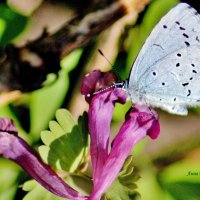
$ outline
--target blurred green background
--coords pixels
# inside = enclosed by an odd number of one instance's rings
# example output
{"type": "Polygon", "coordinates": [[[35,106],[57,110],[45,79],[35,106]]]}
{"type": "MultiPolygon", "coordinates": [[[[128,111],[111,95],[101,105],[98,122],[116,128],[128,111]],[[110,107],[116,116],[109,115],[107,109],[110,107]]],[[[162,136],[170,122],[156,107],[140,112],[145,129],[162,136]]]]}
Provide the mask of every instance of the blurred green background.
{"type": "MultiPolygon", "coordinates": [[[[67,108],[71,113],[75,121],[88,107],[84,99],[80,94],[79,90],[81,78],[88,72],[94,69],[99,69],[106,71],[111,69],[110,64],[98,53],[97,49],[100,48],[105,55],[116,68],[122,79],[127,79],[131,66],[145,40],[154,26],[159,20],[168,10],[179,2],[178,0],[155,0],[150,2],[140,14],[131,20],[125,20],[120,23],[116,22],[113,26],[106,30],[89,43],[85,48],[75,50],[71,53],[61,60],[61,69],[56,80],[53,74],[48,75],[46,82],[42,88],[30,93],[22,94],[16,100],[8,101],[0,104],[0,116],[6,116],[12,118],[17,124],[20,136],[36,149],[42,144],[41,137],[41,131],[48,129],[49,121],[55,119],[56,110],[60,108],[67,108]]],[[[134,165],[139,169],[139,173],[141,177],[137,183],[137,191],[140,193],[143,200],[200,200],[200,108],[191,109],[187,117],[173,116],[157,109],[160,116],[161,134],[157,140],[153,141],[147,138],[141,143],[137,145],[133,152],[134,158],[134,165]]],[[[72,16],[75,11],[83,8],[87,5],[78,1],[46,1],[38,0],[28,5],[21,5],[20,1],[13,1],[2,1],[0,4],[0,47],[2,48],[9,43],[19,45],[23,45],[28,41],[38,37],[42,32],[44,27],[48,27],[48,30],[53,33],[68,19],[72,16]]],[[[20,186],[26,181],[30,179],[19,167],[10,161],[0,158],[0,199],[5,200],[22,199],[25,193],[20,186]]],[[[111,129],[114,137],[124,119],[125,114],[131,105],[129,101],[125,106],[116,105],[111,129]]],[[[26,199],[56,199],[55,196],[49,194],[45,196],[26,195],[26,199]]],[[[186,1],[193,5],[200,6],[198,1],[186,1]]],[[[35,191],[42,190],[41,188],[35,191]]]]}

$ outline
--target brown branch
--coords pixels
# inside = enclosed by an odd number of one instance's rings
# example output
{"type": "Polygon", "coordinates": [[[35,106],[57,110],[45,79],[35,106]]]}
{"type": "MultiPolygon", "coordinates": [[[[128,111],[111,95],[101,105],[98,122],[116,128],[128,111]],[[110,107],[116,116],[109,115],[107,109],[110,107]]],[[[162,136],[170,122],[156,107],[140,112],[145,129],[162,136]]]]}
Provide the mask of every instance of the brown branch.
{"type": "Polygon", "coordinates": [[[52,46],[52,42],[56,42],[56,43],[61,49],[61,56],[65,56],[73,50],[77,48],[81,47],[88,43],[92,38],[107,28],[119,19],[126,14],[126,10],[124,6],[118,2],[112,4],[108,7],[104,9],[93,12],[88,14],[83,18],[77,17],[66,24],[63,28],[53,35],[49,37],[47,37],[38,42],[36,46],[35,44],[33,45],[38,47],[36,48],[40,51],[41,47],[48,46],[52,46]]]}
{"type": "Polygon", "coordinates": [[[16,47],[12,45],[7,46],[0,54],[0,91],[9,90],[20,90],[24,92],[32,91],[41,87],[41,83],[45,80],[47,73],[55,73],[57,74],[60,68],[60,58],[61,58],[77,48],[82,47],[88,43],[93,38],[97,35],[115,22],[127,13],[126,7],[118,1],[103,9],[94,11],[88,14],[84,17],[78,16],[63,26],[59,31],[52,35],[48,35],[45,30],[44,33],[41,37],[36,40],[29,43],[23,47],[16,47]]]}

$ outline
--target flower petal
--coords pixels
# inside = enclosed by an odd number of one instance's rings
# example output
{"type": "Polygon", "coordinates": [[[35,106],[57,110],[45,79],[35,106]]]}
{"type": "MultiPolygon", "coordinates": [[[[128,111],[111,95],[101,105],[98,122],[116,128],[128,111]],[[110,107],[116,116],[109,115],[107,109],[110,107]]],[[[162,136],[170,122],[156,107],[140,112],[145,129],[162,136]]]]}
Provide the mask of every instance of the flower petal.
{"type": "Polygon", "coordinates": [[[108,86],[113,85],[111,84],[117,80],[117,79],[115,75],[111,72],[102,72],[98,70],[95,70],[85,76],[82,81],[81,86],[81,93],[84,95],[87,102],[90,103],[91,100],[93,96],[90,94],[92,94],[97,91],[101,89],[107,88],[108,86]],[[87,96],[90,95],[92,96],[87,96]]]}
{"type": "Polygon", "coordinates": [[[93,170],[93,177],[94,185],[95,187],[96,183],[101,175],[101,172],[108,155],[108,148],[110,133],[110,125],[112,117],[115,102],[118,102],[125,103],[126,99],[126,94],[123,90],[119,89],[113,89],[108,91],[107,91],[97,95],[93,97],[92,102],[91,100],[90,107],[88,112],[89,120],[89,130],[91,138],[91,143],[90,148],[91,158],[93,170]]]}
{"type": "Polygon", "coordinates": [[[66,184],[49,166],[42,162],[38,154],[32,149],[30,147],[24,140],[17,136],[17,130],[12,120],[6,118],[2,118],[0,121],[0,154],[7,158],[12,160],[22,167],[23,169],[39,183],[48,190],[58,196],[75,200],[83,200],[87,198],[83,196],[66,184]]]}
{"type": "Polygon", "coordinates": [[[126,115],[126,119],[119,132],[112,144],[112,148],[110,154],[108,154],[108,149],[110,130],[110,125],[115,102],[118,101],[124,103],[126,99],[126,94],[123,90],[119,89],[112,89],[99,93],[94,96],[87,96],[87,94],[92,94],[100,88],[102,88],[106,85],[109,85],[103,80],[105,77],[105,73],[100,73],[102,72],[96,70],[86,76],[83,80],[81,90],[82,94],[86,95],[86,100],[90,103],[89,114],[89,129],[91,136],[91,157],[93,169],[93,178],[94,184],[93,191],[89,198],[91,200],[96,200],[100,199],[102,195],[112,183],[117,176],[125,160],[131,151],[134,145],[144,138],[148,134],[153,140],[159,135],[160,127],[158,122],[157,115],[154,111],[143,105],[137,105],[126,115]]]}
{"type": "Polygon", "coordinates": [[[159,127],[157,115],[154,110],[150,110],[147,106],[141,105],[136,105],[136,107],[131,109],[129,113],[126,116],[125,122],[123,124],[120,130],[112,144],[112,148],[110,153],[107,157],[107,159],[101,169],[100,174],[101,174],[98,179],[95,183],[94,189],[89,199],[92,200],[96,200],[100,199],[102,195],[108,188],[112,183],[117,176],[121,169],[125,160],[130,153],[134,145],[140,141],[140,140],[144,139],[147,134],[153,135],[153,137],[158,136],[159,132],[159,127]],[[153,129],[156,123],[156,128],[154,131],[153,129]]]}
{"type": "Polygon", "coordinates": [[[151,114],[154,119],[152,122],[152,123],[151,127],[147,130],[147,135],[148,135],[152,138],[150,139],[155,139],[159,136],[160,130],[160,125],[158,119],[158,115],[155,111],[155,110],[152,109],[145,105],[139,105],[135,104],[134,106],[135,112],[146,113],[145,115],[148,114],[151,116],[151,114]]]}
{"type": "Polygon", "coordinates": [[[3,131],[12,132],[16,134],[17,134],[17,129],[13,121],[8,118],[0,118],[0,131],[3,131]]]}

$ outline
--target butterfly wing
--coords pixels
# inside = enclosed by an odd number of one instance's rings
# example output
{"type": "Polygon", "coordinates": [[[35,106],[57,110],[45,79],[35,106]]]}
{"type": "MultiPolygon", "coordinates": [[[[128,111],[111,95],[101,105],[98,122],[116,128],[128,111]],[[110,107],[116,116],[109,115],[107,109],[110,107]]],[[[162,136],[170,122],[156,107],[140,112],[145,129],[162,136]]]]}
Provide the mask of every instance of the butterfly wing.
{"type": "Polygon", "coordinates": [[[198,58],[200,54],[200,17],[196,10],[184,3],[180,3],[166,14],[156,26],[146,41],[135,62],[134,63],[130,74],[128,88],[129,92],[132,97],[132,88],[138,88],[139,92],[145,96],[149,104],[160,107],[171,112],[179,114],[186,114],[187,109],[185,109],[185,105],[196,105],[200,98],[200,90],[194,90],[193,88],[197,87],[200,82],[200,76],[197,75],[200,70],[200,58],[198,58]],[[163,102],[161,104],[160,100],[161,98],[163,102]],[[191,78],[194,80],[189,80],[191,78]]]}
{"type": "Polygon", "coordinates": [[[144,74],[140,79],[140,91],[144,94],[146,99],[149,100],[149,104],[155,106],[160,107],[172,113],[183,114],[187,112],[186,106],[191,106],[200,105],[200,51],[200,46],[189,46],[191,47],[183,48],[170,54],[160,61],[153,66],[153,72],[152,69],[147,70],[144,74]],[[176,109],[180,110],[181,107],[184,107],[184,113],[179,113],[176,109]]]}

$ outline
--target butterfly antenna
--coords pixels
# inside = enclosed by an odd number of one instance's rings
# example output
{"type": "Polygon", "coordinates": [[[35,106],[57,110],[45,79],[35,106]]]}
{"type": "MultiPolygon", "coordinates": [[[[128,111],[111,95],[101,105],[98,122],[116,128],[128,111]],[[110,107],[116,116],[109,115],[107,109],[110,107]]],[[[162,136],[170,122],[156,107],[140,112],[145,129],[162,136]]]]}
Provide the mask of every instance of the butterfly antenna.
{"type": "Polygon", "coordinates": [[[118,79],[119,80],[121,80],[121,78],[119,74],[119,72],[117,68],[117,67],[114,66],[104,54],[99,48],[98,51],[102,57],[103,56],[106,60],[110,65],[111,65],[114,72],[118,79]]]}
{"type": "Polygon", "coordinates": [[[99,90],[95,92],[87,94],[86,96],[89,97],[91,97],[101,93],[107,91],[112,88],[121,88],[126,89],[127,87],[128,82],[125,80],[126,81],[116,82],[112,83],[112,85],[105,88],[99,90]]]}
{"type": "Polygon", "coordinates": [[[104,57],[109,64],[113,67],[113,65],[103,53],[99,48],[98,51],[100,54],[100,55],[104,57]]]}

